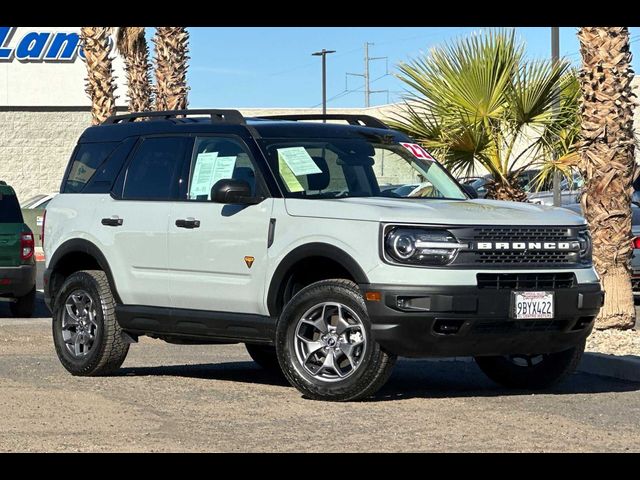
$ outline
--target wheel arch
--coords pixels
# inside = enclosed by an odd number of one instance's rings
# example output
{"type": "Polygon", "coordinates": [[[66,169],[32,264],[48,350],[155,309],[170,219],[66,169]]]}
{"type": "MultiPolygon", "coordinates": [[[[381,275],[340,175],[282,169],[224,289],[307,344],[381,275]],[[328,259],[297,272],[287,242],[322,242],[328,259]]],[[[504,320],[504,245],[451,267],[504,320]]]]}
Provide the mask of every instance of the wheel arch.
{"type": "Polygon", "coordinates": [[[88,240],[82,239],[71,239],[61,244],[55,251],[49,263],[48,271],[49,281],[45,287],[48,291],[50,297],[53,299],[53,294],[57,291],[68,276],[76,271],[96,269],[103,271],[107,277],[115,299],[117,303],[122,303],[117,291],[116,285],[109,264],[101,250],[93,243],[88,240]]]}
{"type": "MultiPolygon", "coordinates": [[[[335,272],[337,268],[347,274],[350,279],[359,284],[369,283],[367,275],[354,258],[339,247],[326,243],[314,242],[297,247],[287,254],[279,264],[270,280],[267,296],[267,306],[270,316],[278,316],[284,305],[284,298],[287,287],[287,280],[293,276],[307,261],[320,261],[327,266],[328,271],[335,272]]],[[[321,275],[317,280],[333,278],[321,275]]]]}

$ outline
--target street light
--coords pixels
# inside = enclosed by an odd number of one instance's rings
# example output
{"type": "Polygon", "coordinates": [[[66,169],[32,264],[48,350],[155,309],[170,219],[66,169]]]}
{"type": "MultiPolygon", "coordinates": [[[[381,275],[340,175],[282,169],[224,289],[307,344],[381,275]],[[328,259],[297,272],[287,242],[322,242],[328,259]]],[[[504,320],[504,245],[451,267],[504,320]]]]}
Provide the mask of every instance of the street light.
{"type": "Polygon", "coordinates": [[[326,55],[331,53],[335,53],[335,50],[330,50],[322,49],[322,51],[312,53],[313,56],[322,56],[322,101],[323,109],[322,111],[323,115],[326,115],[326,55]]]}
{"type": "MultiPolygon", "coordinates": [[[[551,27],[551,42],[552,62],[554,67],[558,64],[559,58],[559,27],[551,27]]],[[[556,169],[554,169],[553,180],[553,205],[557,207],[561,205],[560,172],[556,169]]],[[[559,109],[559,98],[556,98],[553,105],[554,116],[557,121],[557,116],[559,109]]],[[[553,159],[557,161],[557,158],[553,159]]]]}

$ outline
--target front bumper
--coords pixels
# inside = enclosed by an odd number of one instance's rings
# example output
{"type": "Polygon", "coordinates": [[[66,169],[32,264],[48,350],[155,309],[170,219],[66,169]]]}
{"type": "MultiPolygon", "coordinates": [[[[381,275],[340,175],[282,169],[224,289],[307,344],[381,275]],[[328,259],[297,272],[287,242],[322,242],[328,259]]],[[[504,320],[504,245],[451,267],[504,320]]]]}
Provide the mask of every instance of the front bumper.
{"type": "Polygon", "coordinates": [[[374,338],[385,349],[398,355],[412,357],[439,356],[467,356],[552,353],[568,349],[578,344],[589,335],[604,298],[599,284],[580,284],[576,287],[555,290],[554,320],[514,320],[510,318],[512,289],[493,289],[474,286],[408,286],[361,284],[360,288],[365,296],[367,292],[380,292],[380,301],[366,301],[374,338]],[[423,308],[418,311],[409,308],[423,308]],[[414,307],[402,307],[410,304],[414,307]]]}
{"type": "Polygon", "coordinates": [[[28,264],[15,267],[0,267],[0,297],[7,297],[11,298],[23,296],[30,292],[35,285],[36,281],[36,264],[28,264]]]}

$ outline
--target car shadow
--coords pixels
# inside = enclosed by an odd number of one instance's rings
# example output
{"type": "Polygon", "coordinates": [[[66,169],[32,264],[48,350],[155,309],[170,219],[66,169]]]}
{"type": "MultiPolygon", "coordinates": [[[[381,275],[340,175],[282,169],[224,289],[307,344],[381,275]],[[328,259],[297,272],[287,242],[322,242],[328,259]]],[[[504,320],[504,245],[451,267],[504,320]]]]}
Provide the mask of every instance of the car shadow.
{"type": "Polygon", "coordinates": [[[264,369],[254,362],[250,361],[241,361],[210,364],[190,364],[150,367],[127,367],[118,369],[117,376],[166,376],[229,381],[280,386],[289,386],[288,382],[281,373],[264,369]]]}
{"type": "MultiPolygon", "coordinates": [[[[402,359],[397,364],[391,377],[385,386],[374,396],[365,401],[376,402],[415,398],[445,398],[490,397],[525,395],[529,396],[533,393],[565,395],[616,392],[640,391],[640,383],[626,382],[599,376],[580,373],[573,374],[561,384],[545,390],[514,390],[501,387],[486,378],[474,362],[418,360],[408,360],[402,359]]],[[[121,368],[116,375],[125,376],[171,376],[281,386],[289,386],[283,375],[278,372],[270,372],[249,361],[240,361],[215,364],[191,364],[151,367],[133,367],[121,368]]]]}
{"type": "MultiPolygon", "coordinates": [[[[51,317],[51,313],[44,302],[44,293],[36,291],[36,297],[33,315],[31,318],[47,318],[51,317]]],[[[10,310],[9,302],[1,301],[0,304],[0,318],[14,318],[10,310]]]]}

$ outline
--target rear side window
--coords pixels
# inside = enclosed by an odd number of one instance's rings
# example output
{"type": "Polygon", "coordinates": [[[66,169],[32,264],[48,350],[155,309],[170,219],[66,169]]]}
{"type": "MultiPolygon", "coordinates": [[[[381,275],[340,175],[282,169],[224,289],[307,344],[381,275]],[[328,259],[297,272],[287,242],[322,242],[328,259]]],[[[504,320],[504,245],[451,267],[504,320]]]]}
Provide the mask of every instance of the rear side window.
{"type": "Polygon", "coordinates": [[[125,173],[122,199],[158,200],[165,200],[176,198],[178,193],[178,179],[189,140],[184,137],[158,137],[144,139],[136,151],[125,173]]]}
{"type": "Polygon", "coordinates": [[[73,161],[69,169],[67,177],[62,190],[65,193],[77,193],[81,192],[94,175],[96,171],[113,151],[119,142],[102,142],[98,143],[91,143],[79,144],[73,161]]]}
{"type": "Polygon", "coordinates": [[[4,195],[0,192],[0,223],[23,223],[23,219],[19,203],[17,199],[16,195],[4,195]]]}

